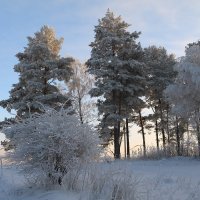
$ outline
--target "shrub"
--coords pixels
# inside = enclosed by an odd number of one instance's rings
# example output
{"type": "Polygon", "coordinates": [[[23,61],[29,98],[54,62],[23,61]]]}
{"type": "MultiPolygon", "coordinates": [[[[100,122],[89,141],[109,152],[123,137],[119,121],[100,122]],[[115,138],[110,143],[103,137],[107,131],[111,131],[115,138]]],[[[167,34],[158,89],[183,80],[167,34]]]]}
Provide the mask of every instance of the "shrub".
{"type": "Polygon", "coordinates": [[[78,170],[76,169],[69,172],[71,173],[66,174],[63,180],[63,185],[66,190],[70,190],[80,192],[82,192],[83,199],[92,200],[96,199],[97,200],[102,200],[100,199],[109,200],[139,200],[141,195],[141,180],[133,174],[132,170],[128,168],[128,165],[125,165],[123,161],[119,162],[105,163],[103,162],[85,166],[80,168],[83,170],[78,170]]]}
{"type": "Polygon", "coordinates": [[[43,114],[34,115],[27,119],[6,129],[5,132],[6,136],[12,140],[16,147],[12,153],[12,158],[20,162],[28,177],[33,181],[40,182],[44,184],[61,184],[63,176],[81,163],[86,163],[98,157],[100,152],[99,149],[99,142],[98,137],[92,129],[86,124],[81,124],[76,115],[71,115],[71,110],[63,110],[58,111],[54,110],[48,110],[43,114]]]}

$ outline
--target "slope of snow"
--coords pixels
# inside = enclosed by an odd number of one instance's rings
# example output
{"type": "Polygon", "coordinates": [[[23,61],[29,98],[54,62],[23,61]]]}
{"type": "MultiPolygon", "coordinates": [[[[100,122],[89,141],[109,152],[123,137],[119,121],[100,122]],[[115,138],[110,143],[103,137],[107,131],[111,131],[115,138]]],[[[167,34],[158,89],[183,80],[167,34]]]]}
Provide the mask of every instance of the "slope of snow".
{"type": "Polygon", "coordinates": [[[158,160],[156,161],[138,161],[131,163],[131,167],[133,171],[137,176],[141,176],[143,180],[142,181],[144,184],[144,190],[143,190],[146,194],[144,199],[151,200],[161,199],[162,200],[200,200],[200,161],[191,158],[177,157],[175,158],[158,160]]]}
{"type": "MultiPolygon", "coordinates": [[[[128,172],[133,174],[139,181],[139,185],[140,189],[138,195],[141,200],[200,200],[200,161],[191,158],[177,157],[176,158],[157,160],[141,160],[121,161],[109,163],[103,163],[101,168],[99,169],[104,170],[109,167],[113,168],[117,166],[122,171],[128,168],[128,172]]],[[[0,172],[0,200],[69,200],[93,200],[87,197],[90,195],[84,195],[79,192],[67,191],[61,188],[56,189],[52,190],[48,190],[32,188],[28,187],[23,176],[19,173],[19,169],[13,166],[3,166],[0,172]]]]}
{"type": "Polygon", "coordinates": [[[14,167],[3,167],[3,169],[1,169],[0,184],[0,200],[69,200],[77,200],[79,196],[81,195],[62,190],[51,190],[47,191],[38,188],[36,189],[29,187],[21,173],[20,174],[19,170],[14,167]]]}
{"type": "Polygon", "coordinates": [[[165,159],[157,160],[143,160],[131,161],[131,165],[134,172],[138,174],[149,176],[163,176],[163,175],[167,176],[180,177],[184,177],[188,179],[192,179],[192,180],[197,182],[200,181],[200,160],[195,159],[191,158],[181,157],[176,157],[174,158],[165,159]]]}

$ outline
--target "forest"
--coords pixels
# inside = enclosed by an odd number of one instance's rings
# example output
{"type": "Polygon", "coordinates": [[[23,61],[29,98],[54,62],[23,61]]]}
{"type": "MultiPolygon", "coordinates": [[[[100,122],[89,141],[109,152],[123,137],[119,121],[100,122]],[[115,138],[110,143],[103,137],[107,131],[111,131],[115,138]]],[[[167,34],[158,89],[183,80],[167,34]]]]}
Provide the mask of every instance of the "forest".
{"type": "Polygon", "coordinates": [[[78,58],[70,57],[60,57],[60,51],[64,38],[57,38],[54,28],[45,25],[31,37],[27,37],[28,42],[23,52],[17,53],[18,63],[14,66],[14,70],[18,75],[18,82],[13,84],[9,92],[10,98],[0,101],[0,106],[11,113],[15,113],[14,117],[4,119],[0,124],[0,131],[6,135],[6,140],[1,142],[6,152],[6,159],[8,163],[13,162],[20,167],[31,185],[39,185],[43,188],[51,188],[63,186],[70,191],[85,191],[90,190],[91,194],[84,199],[100,199],[104,192],[107,200],[131,200],[140,199],[134,189],[138,184],[128,178],[131,174],[118,172],[117,165],[108,170],[102,163],[128,162],[135,159],[139,160],[158,159],[177,157],[200,158],[200,111],[199,107],[200,99],[199,91],[200,85],[200,40],[185,45],[185,56],[178,58],[173,54],[168,54],[166,48],[153,45],[143,48],[140,43],[140,31],[131,32],[127,31],[130,25],[118,16],[108,9],[104,17],[100,19],[94,29],[94,40],[89,44],[91,48],[91,54],[85,63],[81,63],[78,58]],[[130,128],[134,125],[138,126],[142,141],[142,149],[138,154],[131,151],[130,128]],[[155,146],[149,148],[146,144],[146,134],[154,135],[156,139],[155,146]],[[109,192],[105,192],[105,187],[110,187],[109,192]],[[85,188],[87,184],[94,187],[85,188]],[[115,172],[120,175],[115,178],[115,172]],[[105,178],[109,174],[109,181],[105,178]],[[105,170],[101,171],[101,165],[105,170]],[[98,178],[97,173],[101,173],[98,178]],[[116,180],[120,184],[115,184],[116,180]]]}

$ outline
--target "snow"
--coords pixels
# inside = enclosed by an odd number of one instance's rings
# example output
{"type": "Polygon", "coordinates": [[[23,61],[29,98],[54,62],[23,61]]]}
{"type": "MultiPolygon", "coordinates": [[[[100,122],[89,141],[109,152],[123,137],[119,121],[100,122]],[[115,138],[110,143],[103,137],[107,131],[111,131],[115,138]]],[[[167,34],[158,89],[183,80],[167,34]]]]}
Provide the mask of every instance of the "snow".
{"type": "MultiPolygon", "coordinates": [[[[128,172],[133,174],[136,179],[139,180],[138,185],[139,190],[137,190],[139,196],[141,200],[158,200],[156,199],[165,200],[200,200],[200,161],[196,159],[183,157],[176,157],[174,158],[165,159],[159,160],[142,160],[120,161],[116,161],[108,163],[102,163],[100,167],[101,170],[105,170],[107,168],[116,166],[122,170],[128,170],[128,172]]],[[[42,188],[29,187],[20,171],[16,166],[3,165],[0,175],[0,200],[70,200],[89,200],[87,195],[83,194],[83,192],[68,191],[61,187],[56,189],[50,190],[40,189],[42,188]]]]}
{"type": "Polygon", "coordinates": [[[200,176],[200,171],[198,174],[198,172],[200,168],[200,161],[192,158],[182,157],[176,157],[174,158],[165,159],[157,160],[147,160],[149,161],[139,160],[137,161],[132,164],[133,170],[135,173],[139,174],[155,176],[161,176],[164,174],[168,176],[171,176],[179,178],[183,177],[187,178],[191,178],[193,180],[200,181],[200,177],[196,176],[199,174],[200,176]]]}
{"type": "Polygon", "coordinates": [[[144,191],[147,195],[146,199],[155,200],[159,198],[162,200],[200,200],[200,170],[199,172],[200,166],[200,161],[191,158],[179,157],[174,158],[158,160],[159,161],[139,161],[135,162],[132,166],[135,173],[139,176],[143,177],[143,182],[145,183],[145,187],[144,191]]]}
{"type": "Polygon", "coordinates": [[[1,168],[0,183],[0,200],[38,200],[36,199],[45,200],[77,200],[79,195],[80,194],[71,193],[71,192],[58,189],[56,190],[43,190],[38,188],[32,189],[34,188],[29,187],[24,178],[19,172],[19,170],[15,167],[7,167],[7,166],[2,169],[1,168]]]}

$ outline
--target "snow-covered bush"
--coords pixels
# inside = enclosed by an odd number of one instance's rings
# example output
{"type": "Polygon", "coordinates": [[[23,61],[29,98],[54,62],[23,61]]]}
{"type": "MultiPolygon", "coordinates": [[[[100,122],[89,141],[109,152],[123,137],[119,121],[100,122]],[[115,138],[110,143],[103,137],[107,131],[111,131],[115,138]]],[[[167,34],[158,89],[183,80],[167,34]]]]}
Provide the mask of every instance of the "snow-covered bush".
{"type": "MultiPolygon", "coordinates": [[[[165,149],[161,148],[159,150],[154,146],[148,146],[146,149],[146,154],[144,157],[143,149],[141,145],[137,150],[132,151],[132,159],[152,160],[154,160],[173,157],[179,156],[177,154],[177,148],[175,145],[171,144],[172,145],[167,145],[165,149]]],[[[182,153],[181,156],[197,157],[198,155],[198,147],[195,140],[190,140],[192,141],[186,141],[181,145],[181,149],[182,153]]]]}
{"type": "Polygon", "coordinates": [[[12,140],[16,146],[16,148],[12,153],[14,159],[20,162],[31,181],[38,181],[44,184],[61,184],[63,176],[67,174],[71,170],[82,164],[86,163],[98,157],[100,152],[98,136],[95,133],[90,127],[85,124],[81,124],[77,117],[77,116],[71,114],[71,110],[63,110],[58,111],[54,110],[48,110],[43,114],[37,115],[33,115],[29,118],[5,130],[6,136],[12,140]]]}
{"type": "Polygon", "coordinates": [[[137,150],[136,150],[132,152],[133,157],[131,158],[135,159],[139,159],[146,160],[150,159],[151,160],[155,160],[164,158],[173,157],[177,155],[176,152],[176,147],[175,147],[172,145],[168,145],[164,148],[166,149],[160,148],[159,151],[156,147],[152,146],[148,146],[146,149],[146,154],[144,157],[143,149],[141,145],[137,150]]]}
{"type": "Polygon", "coordinates": [[[103,163],[98,163],[87,166],[81,170],[76,169],[69,172],[71,173],[66,174],[63,180],[63,186],[66,190],[70,190],[84,193],[82,194],[83,199],[92,200],[101,200],[99,199],[106,200],[139,200],[142,195],[141,192],[141,180],[133,174],[127,163],[125,166],[123,162],[117,162],[107,163],[101,162],[103,163]]]}

